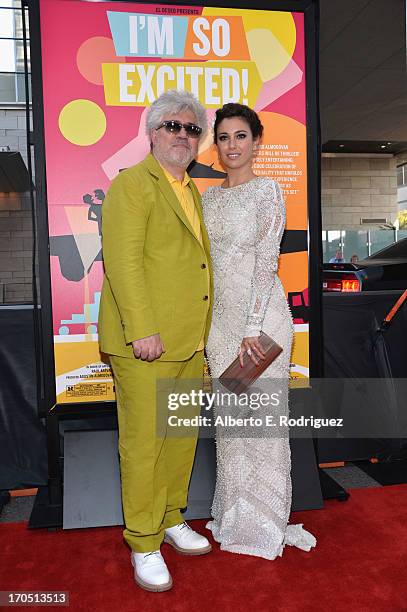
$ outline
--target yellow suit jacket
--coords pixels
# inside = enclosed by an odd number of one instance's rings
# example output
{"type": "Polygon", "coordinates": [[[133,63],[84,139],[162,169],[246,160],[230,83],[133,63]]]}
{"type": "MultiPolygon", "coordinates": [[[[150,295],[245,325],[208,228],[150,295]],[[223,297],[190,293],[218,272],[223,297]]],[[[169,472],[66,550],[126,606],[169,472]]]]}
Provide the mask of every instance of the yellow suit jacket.
{"type": "Polygon", "coordinates": [[[161,335],[166,351],[161,357],[161,361],[180,361],[188,359],[195,351],[204,329],[206,342],[210,328],[213,297],[212,268],[209,241],[203,222],[200,195],[194,183],[190,183],[202,228],[202,246],[197,238],[172,188],[155,158],[150,154],[140,163],[120,173],[113,181],[102,206],[102,243],[105,272],[99,314],[99,336],[100,348],[103,353],[133,358],[132,341],[157,333],[161,335]],[[210,280],[208,289],[208,272],[210,280]]]}

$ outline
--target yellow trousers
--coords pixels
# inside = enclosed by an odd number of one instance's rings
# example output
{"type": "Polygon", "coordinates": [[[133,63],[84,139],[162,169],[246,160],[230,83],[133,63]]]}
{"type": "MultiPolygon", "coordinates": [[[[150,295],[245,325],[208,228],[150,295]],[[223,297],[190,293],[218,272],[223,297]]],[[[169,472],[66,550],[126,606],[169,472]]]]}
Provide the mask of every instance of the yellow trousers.
{"type": "MultiPolygon", "coordinates": [[[[168,414],[180,414],[168,410],[168,402],[157,402],[157,383],[159,389],[162,381],[169,381],[175,388],[178,381],[185,389],[191,384],[195,389],[198,381],[202,385],[203,371],[203,350],[195,352],[191,359],[181,362],[152,361],[148,362],[137,359],[109,356],[114,376],[119,428],[119,448],[123,510],[125,522],[124,539],[134,552],[149,552],[159,549],[164,537],[164,529],[183,522],[181,509],[186,507],[189,483],[195,454],[198,429],[190,430],[188,435],[175,435],[170,431],[157,433],[157,422],[167,422],[168,414]]],[[[182,408],[183,413],[191,417],[199,413],[199,407],[182,408]]]]}

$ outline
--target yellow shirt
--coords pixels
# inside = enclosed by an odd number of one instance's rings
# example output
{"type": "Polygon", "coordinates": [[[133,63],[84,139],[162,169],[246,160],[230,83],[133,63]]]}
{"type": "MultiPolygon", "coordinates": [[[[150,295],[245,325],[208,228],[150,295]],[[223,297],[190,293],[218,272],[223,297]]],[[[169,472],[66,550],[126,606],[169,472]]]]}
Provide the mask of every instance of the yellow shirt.
{"type": "Polygon", "coordinates": [[[185,172],[183,180],[181,181],[172,176],[166,169],[161,166],[166,177],[174,191],[179,201],[196,236],[202,245],[202,238],[200,220],[195,205],[192,192],[189,186],[190,179],[189,175],[185,172]]]}
{"type": "MultiPolygon", "coordinates": [[[[174,177],[160,164],[162,169],[185,213],[188,220],[191,225],[194,232],[200,243],[202,244],[202,236],[200,220],[195,204],[192,192],[189,185],[190,179],[189,175],[185,172],[182,182],[174,177]]],[[[196,350],[204,350],[204,327],[203,329],[202,335],[196,350]]],[[[207,273],[208,279],[208,288],[209,286],[209,276],[207,273]]]]}

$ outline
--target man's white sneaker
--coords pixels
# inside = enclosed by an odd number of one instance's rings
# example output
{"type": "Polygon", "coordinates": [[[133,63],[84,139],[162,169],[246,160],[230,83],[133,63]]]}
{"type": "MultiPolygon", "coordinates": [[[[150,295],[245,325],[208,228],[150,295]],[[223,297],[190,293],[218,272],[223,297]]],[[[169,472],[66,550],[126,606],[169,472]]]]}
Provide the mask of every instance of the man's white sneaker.
{"type": "Polygon", "coordinates": [[[165,530],[164,542],[169,543],[178,553],[189,555],[200,555],[208,553],[212,550],[211,544],[209,542],[206,537],[202,536],[195,531],[185,522],[165,530]]]}
{"type": "Polygon", "coordinates": [[[141,553],[131,552],[131,562],[134,568],[134,577],[137,584],[142,588],[148,591],[157,592],[167,591],[172,588],[172,580],[165,562],[159,550],[148,553],[141,553]]]}

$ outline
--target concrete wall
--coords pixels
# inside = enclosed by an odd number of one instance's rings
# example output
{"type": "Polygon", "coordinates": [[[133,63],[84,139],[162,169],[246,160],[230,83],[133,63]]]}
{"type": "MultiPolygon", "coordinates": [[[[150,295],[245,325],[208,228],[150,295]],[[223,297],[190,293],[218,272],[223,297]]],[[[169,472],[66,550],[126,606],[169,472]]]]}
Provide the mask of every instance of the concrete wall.
{"type": "Polygon", "coordinates": [[[19,151],[21,154],[26,164],[27,162],[26,122],[25,108],[16,108],[14,109],[0,109],[0,147],[9,146],[11,151],[19,151]]]}
{"type": "Polygon", "coordinates": [[[0,194],[0,302],[32,302],[32,256],[33,238],[30,201],[29,194],[0,194]]]}
{"type": "Polygon", "coordinates": [[[322,160],[322,223],[323,229],[347,229],[360,230],[364,228],[379,228],[375,224],[361,225],[360,218],[386,218],[390,223],[396,219],[398,210],[397,193],[396,158],[392,156],[350,156],[339,154],[324,154],[322,160]]]}
{"type": "MultiPolygon", "coordinates": [[[[407,210],[407,185],[403,186],[398,186],[398,207],[400,211],[407,210]]],[[[402,153],[398,155],[397,154],[396,159],[397,165],[402,165],[407,163],[407,153],[402,153]]],[[[404,180],[406,181],[407,173],[407,167],[406,165],[405,170],[404,180]]]]}
{"type": "MultiPolygon", "coordinates": [[[[32,302],[32,246],[33,238],[30,201],[29,194],[6,194],[0,192],[0,302],[32,302]]],[[[0,147],[9,146],[11,151],[19,151],[27,165],[26,121],[24,108],[16,109],[0,109],[0,147]]]]}

